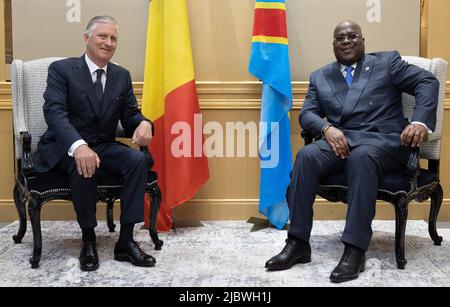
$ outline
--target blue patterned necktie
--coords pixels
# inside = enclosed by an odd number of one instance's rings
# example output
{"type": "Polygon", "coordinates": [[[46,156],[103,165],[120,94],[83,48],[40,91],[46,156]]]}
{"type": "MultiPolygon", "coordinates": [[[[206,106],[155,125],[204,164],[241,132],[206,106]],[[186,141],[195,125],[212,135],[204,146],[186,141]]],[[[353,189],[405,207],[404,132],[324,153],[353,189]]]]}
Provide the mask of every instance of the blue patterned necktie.
{"type": "Polygon", "coordinates": [[[355,69],[351,66],[346,66],[345,71],[347,72],[346,77],[347,78],[345,78],[348,85],[349,87],[352,83],[353,80],[352,71],[355,69]]]}

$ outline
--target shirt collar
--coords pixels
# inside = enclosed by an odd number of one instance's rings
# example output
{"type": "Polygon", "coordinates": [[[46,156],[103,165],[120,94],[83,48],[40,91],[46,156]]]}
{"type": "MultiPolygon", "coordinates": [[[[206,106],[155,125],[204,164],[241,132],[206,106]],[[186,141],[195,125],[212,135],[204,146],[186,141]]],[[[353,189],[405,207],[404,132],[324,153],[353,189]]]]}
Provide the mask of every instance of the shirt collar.
{"type": "Polygon", "coordinates": [[[87,54],[85,54],[85,60],[89,70],[92,76],[97,69],[103,69],[105,73],[105,77],[107,74],[107,65],[103,67],[99,67],[89,58],[87,54]]]}
{"type": "MultiPolygon", "coordinates": [[[[348,65],[346,65],[340,64],[340,69],[343,74],[345,70],[348,65]]],[[[352,71],[355,71],[358,63],[357,62],[349,66],[352,66],[354,70],[352,71]]]]}

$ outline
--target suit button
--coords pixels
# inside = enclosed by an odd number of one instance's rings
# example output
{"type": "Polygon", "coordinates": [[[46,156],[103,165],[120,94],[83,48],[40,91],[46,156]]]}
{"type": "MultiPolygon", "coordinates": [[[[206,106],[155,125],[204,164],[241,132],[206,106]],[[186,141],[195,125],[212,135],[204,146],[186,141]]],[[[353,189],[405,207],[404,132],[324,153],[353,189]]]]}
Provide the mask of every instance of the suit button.
{"type": "Polygon", "coordinates": [[[373,102],[369,102],[369,106],[373,107],[371,106],[373,106],[373,102]]]}

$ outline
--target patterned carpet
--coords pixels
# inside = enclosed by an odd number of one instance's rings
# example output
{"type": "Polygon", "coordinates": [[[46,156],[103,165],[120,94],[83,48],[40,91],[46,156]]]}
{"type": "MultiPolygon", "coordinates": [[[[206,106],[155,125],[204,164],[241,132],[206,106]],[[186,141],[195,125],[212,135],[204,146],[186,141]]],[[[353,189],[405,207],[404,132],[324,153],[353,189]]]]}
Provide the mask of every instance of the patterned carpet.
{"type": "MultiPolygon", "coordinates": [[[[118,237],[117,233],[108,233],[106,225],[100,222],[96,230],[97,234],[100,269],[94,272],[80,272],[79,267],[78,256],[80,249],[80,232],[76,222],[42,222],[43,250],[40,269],[32,270],[28,261],[32,248],[32,239],[30,227],[22,244],[14,244],[12,238],[19,224],[15,222],[0,230],[0,286],[74,286],[78,287],[107,286],[147,286],[208,287],[212,286],[225,287],[258,287],[262,286],[285,287],[308,286],[337,286],[329,282],[329,275],[340,259],[343,247],[339,239],[345,224],[341,221],[316,221],[314,227],[311,242],[313,253],[312,263],[304,265],[298,265],[289,270],[276,272],[267,272],[264,268],[265,261],[280,251],[284,244],[286,232],[273,229],[266,229],[256,232],[250,232],[252,225],[242,221],[203,221],[204,227],[194,228],[179,228],[176,233],[172,232],[159,235],[165,241],[161,251],[155,251],[147,236],[147,231],[140,229],[136,230],[135,237],[145,251],[153,255],[158,260],[155,268],[137,268],[128,263],[113,261],[113,247],[118,237]]],[[[390,221],[375,221],[373,225],[374,235],[367,257],[367,269],[357,280],[338,285],[341,286],[450,286],[450,244],[446,241],[439,247],[434,246],[428,236],[426,223],[419,221],[409,221],[407,230],[406,249],[407,267],[403,271],[396,268],[394,253],[394,223],[390,221]]]]}

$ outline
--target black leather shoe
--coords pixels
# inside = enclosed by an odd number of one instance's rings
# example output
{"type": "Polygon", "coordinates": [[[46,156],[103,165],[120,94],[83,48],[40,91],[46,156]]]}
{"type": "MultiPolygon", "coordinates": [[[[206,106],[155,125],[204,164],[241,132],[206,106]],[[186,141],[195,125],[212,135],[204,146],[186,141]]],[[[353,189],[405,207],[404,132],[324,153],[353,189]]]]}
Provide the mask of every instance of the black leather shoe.
{"type": "Polygon", "coordinates": [[[120,245],[116,243],[114,251],[114,259],[118,261],[124,261],[131,262],[133,265],[143,267],[153,267],[156,262],[155,258],[147,254],[142,251],[137,243],[133,240],[128,242],[125,246],[120,245]]]}
{"type": "Polygon", "coordinates": [[[311,262],[311,248],[309,243],[305,241],[296,240],[288,238],[286,240],[286,244],[282,251],[277,255],[268,260],[265,265],[265,268],[269,270],[283,270],[291,268],[295,264],[301,263],[303,264],[311,262]]]}
{"type": "Polygon", "coordinates": [[[92,241],[83,243],[79,258],[80,264],[80,269],[83,271],[94,271],[98,269],[99,267],[99,263],[98,256],[96,248],[96,243],[92,241]]]}
{"type": "Polygon", "coordinates": [[[360,273],[365,271],[365,253],[362,251],[357,249],[351,245],[347,245],[345,248],[344,253],[339,263],[336,267],[331,274],[330,279],[332,283],[338,283],[353,280],[358,278],[360,273]]]}

